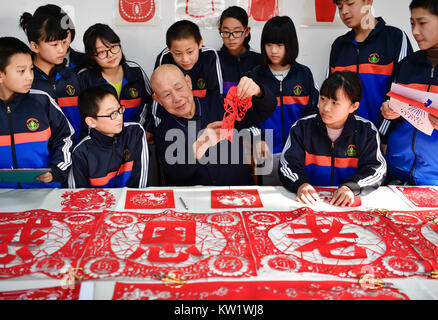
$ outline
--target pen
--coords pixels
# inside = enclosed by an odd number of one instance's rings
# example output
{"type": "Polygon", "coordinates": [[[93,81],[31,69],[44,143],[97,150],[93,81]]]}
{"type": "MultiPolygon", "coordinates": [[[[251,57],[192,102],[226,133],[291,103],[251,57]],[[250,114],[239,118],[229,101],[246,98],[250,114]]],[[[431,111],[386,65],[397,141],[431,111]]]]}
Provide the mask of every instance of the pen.
{"type": "Polygon", "coordinates": [[[182,198],[183,197],[179,197],[179,199],[183,205],[186,210],[189,210],[186,204],[182,198]]]}

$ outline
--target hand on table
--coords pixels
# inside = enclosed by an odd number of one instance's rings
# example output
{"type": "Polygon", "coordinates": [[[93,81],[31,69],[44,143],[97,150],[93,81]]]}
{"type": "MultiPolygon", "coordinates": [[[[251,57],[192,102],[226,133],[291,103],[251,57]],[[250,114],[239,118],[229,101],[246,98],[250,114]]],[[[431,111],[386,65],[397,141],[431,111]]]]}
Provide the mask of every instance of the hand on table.
{"type": "Polygon", "coordinates": [[[344,207],[346,206],[350,206],[354,201],[354,194],[351,189],[346,186],[341,186],[334,192],[333,197],[328,204],[332,205],[344,207]]]}
{"type": "Polygon", "coordinates": [[[320,201],[320,199],[317,192],[313,187],[313,186],[308,183],[304,183],[298,188],[297,192],[297,196],[296,200],[299,202],[306,204],[314,204],[318,201],[320,201]]]}

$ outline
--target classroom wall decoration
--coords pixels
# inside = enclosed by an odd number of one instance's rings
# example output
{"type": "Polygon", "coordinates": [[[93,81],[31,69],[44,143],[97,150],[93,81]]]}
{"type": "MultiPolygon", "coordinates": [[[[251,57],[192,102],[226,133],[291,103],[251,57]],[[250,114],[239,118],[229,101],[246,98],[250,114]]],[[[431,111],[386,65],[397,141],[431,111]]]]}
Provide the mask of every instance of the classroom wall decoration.
{"type": "Polygon", "coordinates": [[[182,19],[189,20],[195,23],[200,27],[211,28],[217,28],[219,19],[222,12],[226,7],[226,0],[175,0],[176,16],[174,21],[184,20],[182,19]]]}
{"type": "Polygon", "coordinates": [[[260,23],[262,25],[271,18],[275,16],[279,16],[280,14],[281,0],[238,0],[237,5],[240,6],[246,10],[250,19],[250,24],[256,24],[260,23]]]}
{"type": "Polygon", "coordinates": [[[303,12],[301,24],[302,27],[317,26],[344,26],[344,25],[338,14],[336,5],[333,2],[333,0],[310,0],[305,2],[301,12],[303,12]]]}
{"type": "Polygon", "coordinates": [[[155,25],[159,20],[159,8],[160,0],[114,0],[116,9],[114,10],[115,14],[115,24],[120,26],[127,25],[155,25]]]}

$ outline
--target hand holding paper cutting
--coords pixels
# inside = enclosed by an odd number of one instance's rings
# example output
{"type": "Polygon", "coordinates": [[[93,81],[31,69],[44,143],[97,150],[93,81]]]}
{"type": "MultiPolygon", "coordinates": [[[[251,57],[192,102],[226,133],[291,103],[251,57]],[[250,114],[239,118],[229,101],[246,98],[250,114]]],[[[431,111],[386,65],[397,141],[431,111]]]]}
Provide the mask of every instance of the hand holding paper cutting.
{"type": "Polygon", "coordinates": [[[225,136],[221,134],[222,121],[216,121],[208,124],[206,128],[201,135],[195,142],[192,147],[193,147],[193,151],[196,159],[201,159],[209,148],[218,144],[221,140],[225,139],[225,136]]]}
{"type": "Polygon", "coordinates": [[[429,119],[431,123],[434,128],[434,129],[438,130],[438,117],[434,116],[430,114],[429,115],[429,119]]]}
{"type": "Polygon", "coordinates": [[[393,120],[400,117],[400,114],[399,114],[391,109],[388,101],[384,101],[382,105],[380,110],[384,118],[388,120],[393,120]]]}

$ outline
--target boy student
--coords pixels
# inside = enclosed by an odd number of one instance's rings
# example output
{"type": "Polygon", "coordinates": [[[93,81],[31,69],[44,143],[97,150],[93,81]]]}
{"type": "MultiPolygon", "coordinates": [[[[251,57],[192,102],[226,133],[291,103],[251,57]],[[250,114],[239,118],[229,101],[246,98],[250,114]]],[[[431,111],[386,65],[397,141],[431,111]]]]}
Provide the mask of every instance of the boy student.
{"type": "Polygon", "coordinates": [[[41,90],[47,92],[58,104],[75,130],[76,138],[77,143],[81,136],[86,134],[86,127],[81,121],[80,114],[77,105],[77,101],[80,90],[79,78],[75,72],[70,68],[65,66],[66,62],[65,58],[68,47],[67,42],[68,34],[68,30],[63,27],[59,16],[55,16],[48,14],[38,14],[32,15],[26,12],[20,17],[20,25],[26,33],[32,52],[34,68],[34,80],[32,88],[41,90]]]}
{"type": "MultiPolygon", "coordinates": [[[[219,95],[223,93],[223,81],[220,61],[217,53],[215,49],[203,46],[203,40],[198,26],[193,22],[186,20],[176,21],[166,32],[166,47],[157,57],[155,65],[155,70],[159,65],[166,64],[173,64],[178,66],[185,74],[189,75],[192,82],[192,87],[193,95],[197,97],[204,97],[212,95],[219,95]]],[[[152,114],[155,122],[155,126],[159,125],[160,111],[156,102],[152,108],[152,114]]]]}
{"type": "MultiPolygon", "coordinates": [[[[438,147],[438,118],[429,113],[429,118],[435,129],[430,136],[418,130],[398,114],[389,108],[389,104],[385,102],[382,106],[382,115],[392,123],[388,126],[381,125],[380,130],[383,135],[383,139],[387,139],[386,159],[388,164],[388,178],[386,182],[391,184],[438,185],[438,158],[436,154],[438,147]]],[[[438,2],[434,0],[413,0],[410,5],[412,33],[419,46],[420,50],[406,57],[401,63],[397,72],[395,82],[408,87],[426,92],[438,93],[438,2]]]]}
{"type": "MultiPolygon", "coordinates": [[[[153,99],[165,108],[161,123],[156,129],[155,136],[155,142],[158,156],[162,165],[168,185],[178,186],[199,185],[253,185],[250,166],[244,162],[243,147],[241,141],[242,136],[234,137],[232,143],[224,139],[220,129],[224,113],[224,99],[218,95],[202,98],[194,97],[191,87],[192,83],[188,75],[184,75],[178,67],[169,63],[156,68],[151,77],[151,85],[154,92],[153,99]]],[[[253,103],[242,120],[235,122],[235,129],[244,129],[267,119],[275,109],[276,99],[269,91],[264,89],[247,77],[242,77],[237,87],[237,94],[240,99],[251,98],[253,103]]]]}
{"type": "Polygon", "coordinates": [[[73,150],[72,159],[73,163],[68,180],[69,188],[82,188],[86,187],[97,188],[116,188],[120,187],[141,188],[147,187],[148,168],[149,162],[148,147],[144,129],[139,123],[129,122],[123,122],[124,106],[120,104],[114,91],[108,86],[94,86],[83,91],[79,97],[79,108],[85,122],[90,129],[89,134],[73,150]]]}
{"type": "Polygon", "coordinates": [[[0,183],[0,188],[43,188],[60,187],[66,180],[71,163],[71,151],[74,139],[74,133],[73,129],[60,109],[50,96],[43,91],[31,89],[33,78],[33,65],[30,50],[27,45],[15,38],[3,36],[0,40],[0,168],[12,169],[10,168],[50,168],[51,171],[38,176],[35,183],[0,183]]]}
{"type": "Polygon", "coordinates": [[[363,195],[379,187],[386,175],[386,165],[384,157],[380,150],[380,138],[376,127],[369,121],[353,114],[360,105],[362,88],[358,74],[348,71],[334,73],[325,80],[320,90],[319,113],[298,120],[292,127],[287,141],[281,156],[279,170],[280,178],[286,188],[297,194],[297,201],[307,204],[314,204],[318,199],[318,195],[313,186],[339,186],[329,204],[341,206],[349,206],[353,201],[355,195],[363,195]]]}
{"type": "Polygon", "coordinates": [[[399,63],[403,58],[412,52],[412,47],[405,33],[397,28],[386,25],[385,21],[380,17],[375,18],[370,11],[374,0],[333,0],[337,5],[340,16],[345,25],[352,30],[337,38],[332,45],[329,64],[329,73],[348,70],[358,73],[362,82],[363,89],[362,100],[357,111],[358,115],[371,121],[376,125],[381,121],[380,108],[393,81],[393,74],[399,63]]]}

